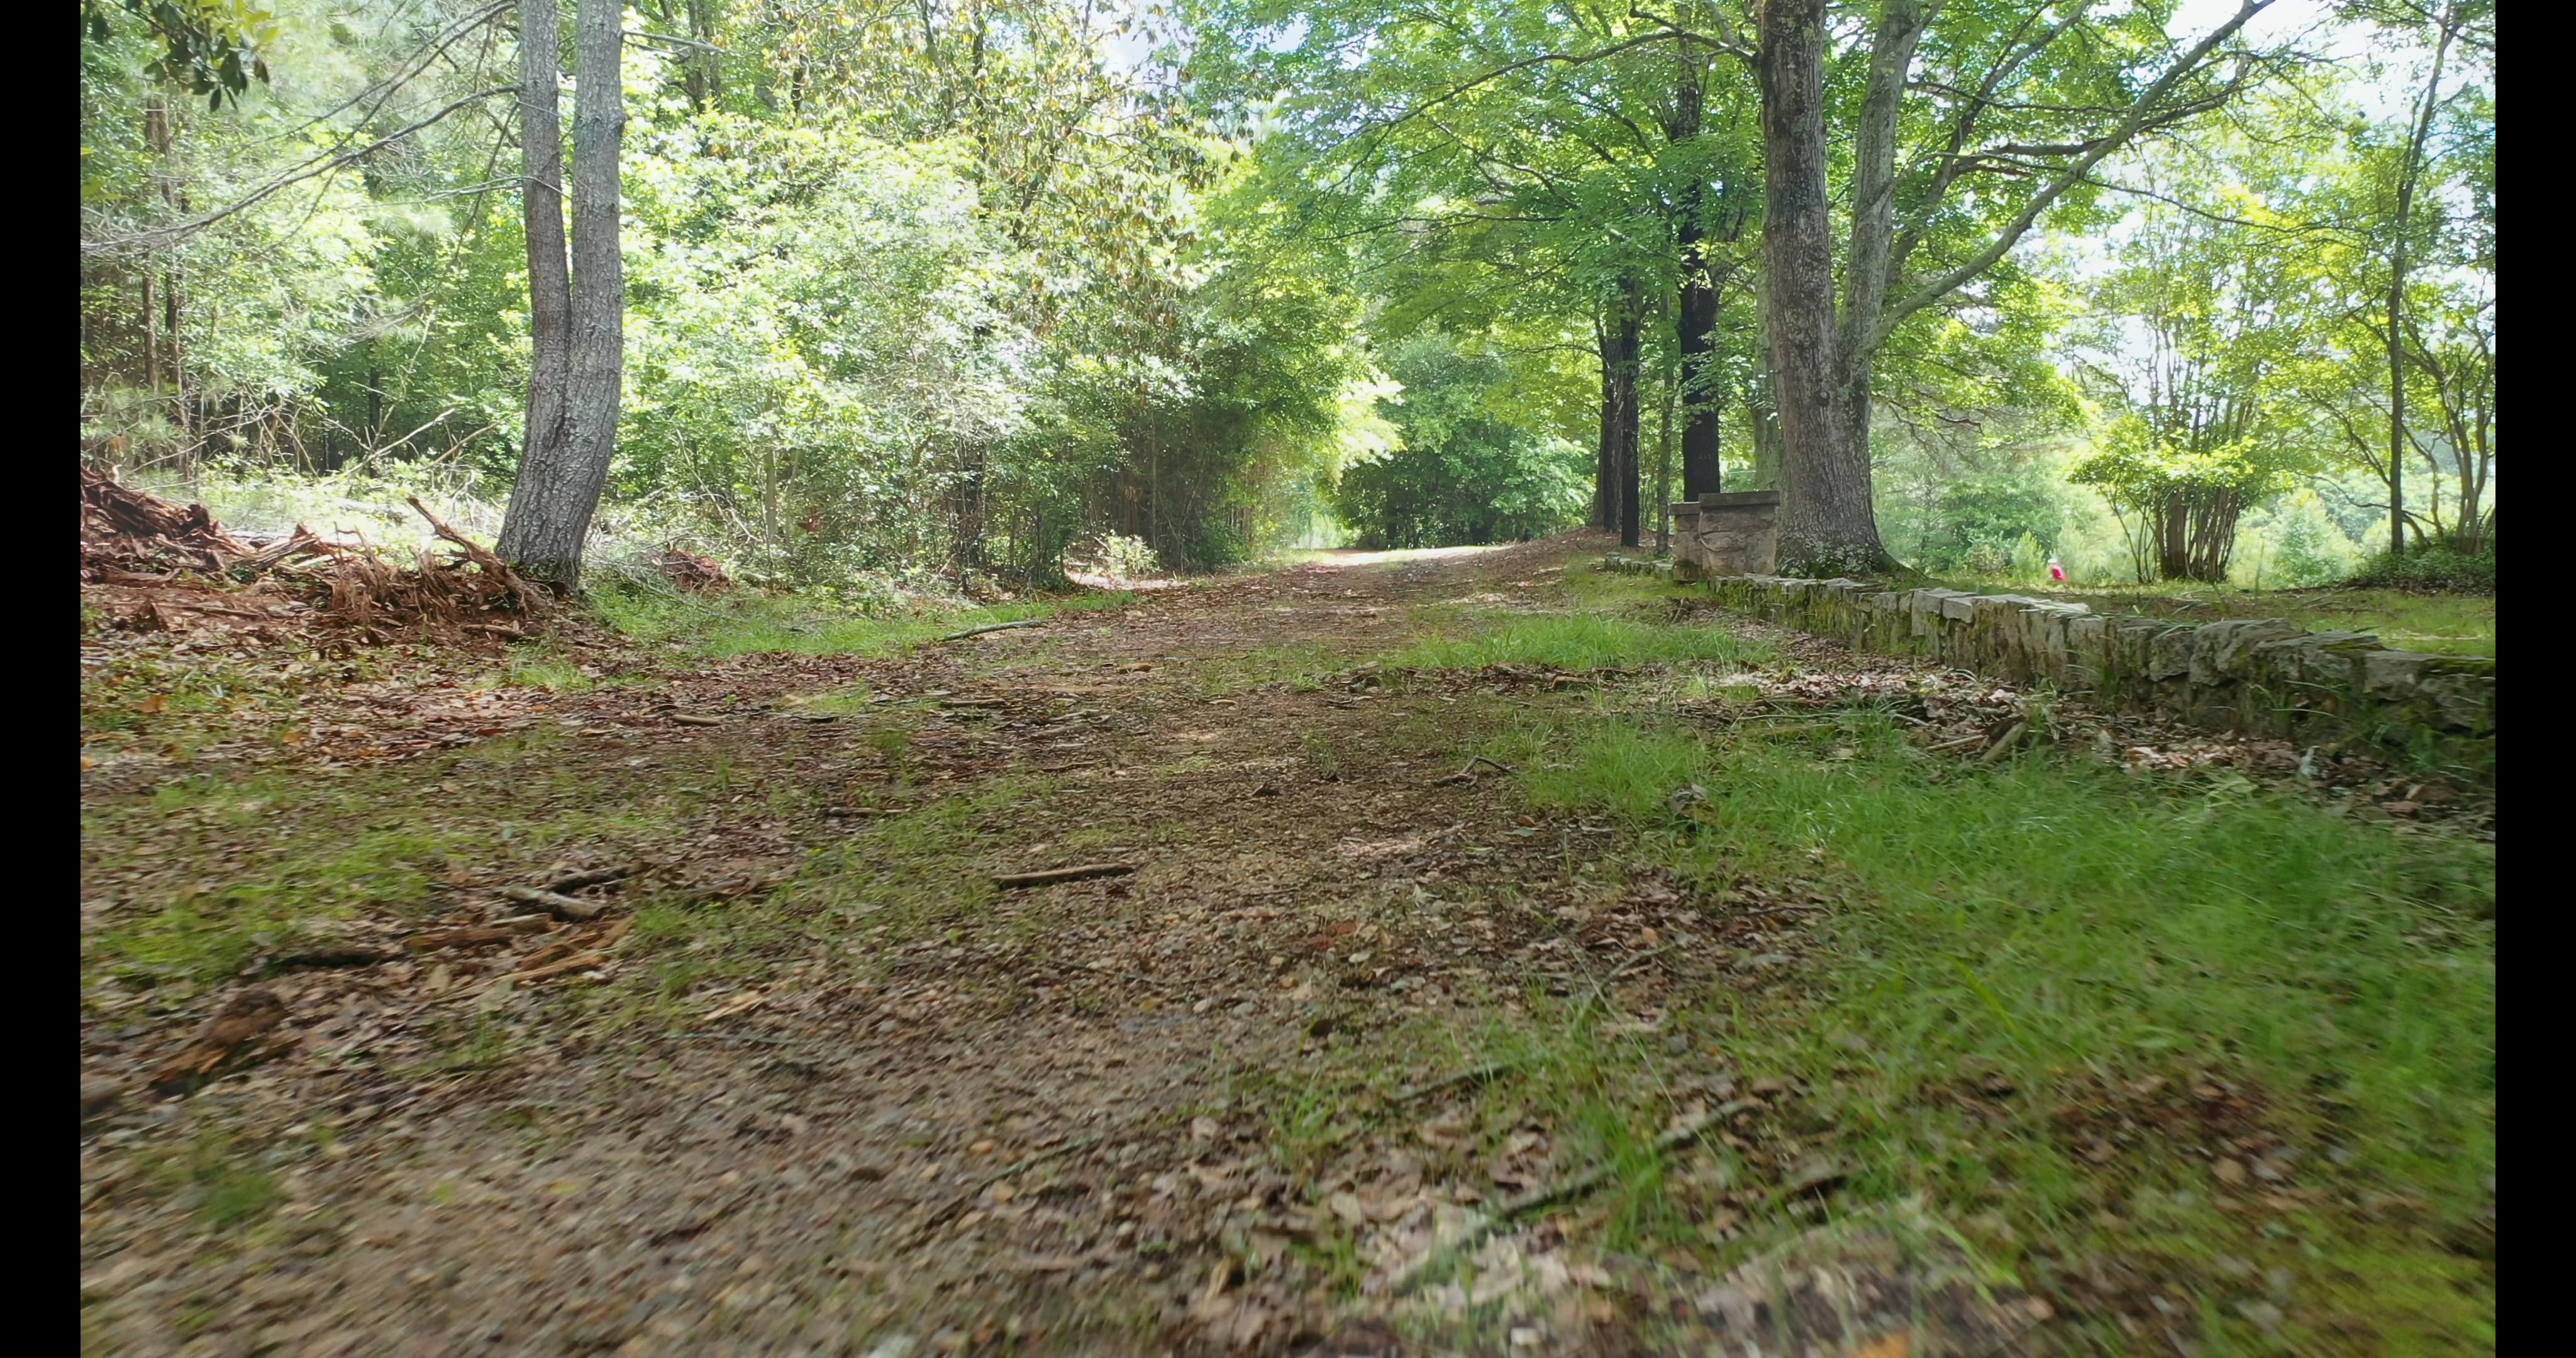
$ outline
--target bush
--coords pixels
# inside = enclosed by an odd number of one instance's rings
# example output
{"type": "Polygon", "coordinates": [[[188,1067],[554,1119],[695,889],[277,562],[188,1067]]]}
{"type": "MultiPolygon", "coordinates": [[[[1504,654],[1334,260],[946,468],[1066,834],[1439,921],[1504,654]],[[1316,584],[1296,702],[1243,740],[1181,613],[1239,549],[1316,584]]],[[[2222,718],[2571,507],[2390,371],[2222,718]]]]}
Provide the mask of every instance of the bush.
{"type": "Polygon", "coordinates": [[[1112,531],[1102,533],[1072,565],[1113,581],[1129,581],[1151,578],[1160,568],[1160,562],[1150,545],[1143,538],[1124,535],[1112,531]]]}
{"type": "Polygon", "coordinates": [[[1390,355],[1389,371],[1402,385],[1402,398],[1385,412],[1401,437],[1396,446],[1344,469],[1332,493],[1331,511],[1369,549],[1441,547],[1536,538],[1581,521],[1591,491],[1592,455],[1524,419],[1512,402],[1511,370],[1500,355],[1478,348],[1461,349],[1451,337],[1434,332],[1409,338],[1390,355]]]}
{"type": "Polygon", "coordinates": [[[1940,497],[1940,528],[1925,545],[1926,564],[1936,569],[1966,568],[1979,575],[2003,575],[2015,569],[2015,559],[2025,541],[2036,545],[2043,566],[2047,548],[2064,529],[2064,509],[2055,488],[2031,469],[1972,476],[1947,488],[1940,497]]]}
{"type": "Polygon", "coordinates": [[[2353,578],[2355,585],[2475,594],[2494,594],[2496,566],[2492,534],[2478,555],[2464,555],[2442,542],[2418,542],[2401,553],[2382,552],[2367,560],[2353,578]]]}
{"type": "Polygon", "coordinates": [[[2346,576],[2353,549],[2339,527],[2310,496],[2304,496],[2273,512],[2266,527],[2269,541],[2268,562],[2257,563],[2259,570],[2275,588],[2307,588],[2331,583],[2346,576]]]}

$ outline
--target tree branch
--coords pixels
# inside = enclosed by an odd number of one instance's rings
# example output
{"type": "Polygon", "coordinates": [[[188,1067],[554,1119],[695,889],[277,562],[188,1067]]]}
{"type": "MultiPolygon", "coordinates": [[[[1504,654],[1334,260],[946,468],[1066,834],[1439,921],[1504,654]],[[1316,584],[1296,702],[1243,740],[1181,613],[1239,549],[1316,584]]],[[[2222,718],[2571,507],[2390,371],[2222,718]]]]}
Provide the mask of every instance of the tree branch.
{"type": "Polygon", "coordinates": [[[102,241],[84,241],[80,247],[84,256],[165,247],[247,209],[293,185],[343,169],[375,151],[399,141],[485,99],[516,92],[516,85],[487,88],[455,101],[428,116],[368,145],[349,151],[329,155],[267,185],[230,204],[188,220],[102,241]]]}
{"type": "Polygon", "coordinates": [[[2133,104],[2121,124],[2033,197],[1996,238],[1968,261],[1941,275],[1884,311],[1868,338],[1866,349],[1874,352],[1901,321],[1943,298],[2000,261],[2050,206],[2084,179],[2099,161],[2132,139],[2165,111],[2157,103],[2185,76],[2203,69],[2209,55],[2273,0],[2242,0],[2238,11],[2159,77],[2133,104]]]}

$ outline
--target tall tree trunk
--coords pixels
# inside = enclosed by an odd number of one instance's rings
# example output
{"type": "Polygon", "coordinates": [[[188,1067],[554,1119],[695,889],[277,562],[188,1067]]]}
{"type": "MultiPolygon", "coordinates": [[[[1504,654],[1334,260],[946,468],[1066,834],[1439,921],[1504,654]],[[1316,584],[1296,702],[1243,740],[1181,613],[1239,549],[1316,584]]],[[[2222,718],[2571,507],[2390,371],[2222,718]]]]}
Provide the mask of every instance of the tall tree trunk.
{"type": "Polygon", "coordinates": [[[145,372],[145,389],[157,397],[161,386],[161,374],[156,279],[158,270],[148,260],[142,271],[142,307],[145,372]]]}
{"type": "Polygon", "coordinates": [[[1767,301],[1768,293],[1767,271],[1757,269],[1754,282],[1756,321],[1754,360],[1755,373],[1746,409],[1753,464],[1751,490],[1779,491],[1780,485],[1780,442],[1777,417],[1773,402],[1767,301]]]}
{"type": "Polygon", "coordinates": [[[2189,575],[2188,528],[2188,509],[2181,497],[2171,497],[2161,506],[2158,566],[2159,579],[2180,581],[2189,575]]]}
{"type": "Polygon", "coordinates": [[[569,587],[577,584],[582,549],[614,456],[622,381],[623,270],[620,249],[620,155],[625,117],[622,105],[622,6],[615,0],[579,0],[576,22],[576,100],[572,178],[573,217],[569,360],[564,400],[564,436],[558,456],[540,462],[533,447],[524,461],[502,537],[502,553],[534,574],[569,587]]]}
{"type": "Polygon", "coordinates": [[[1683,418],[1680,433],[1683,497],[1689,499],[1721,490],[1720,422],[1723,410],[1715,367],[1715,335],[1720,297],[1707,257],[1705,223],[1700,219],[1705,195],[1694,184],[1687,215],[1679,232],[1683,269],[1677,299],[1676,328],[1681,365],[1683,418]]]}
{"type": "MultiPolygon", "coordinates": [[[[1885,0],[1873,39],[1870,69],[1855,134],[1850,255],[1844,275],[1836,347],[1840,428],[1849,442],[1845,452],[1857,477],[1865,504],[1871,495],[1873,474],[1870,455],[1876,334],[1894,279],[1894,185],[1898,114],[1910,69],[1927,24],[1927,14],[1917,0],[1885,0]]],[[[1884,549],[1878,545],[1873,508],[1867,511],[1869,545],[1879,560],[1866,567],[1848,563],[1843,569],[1874,569],[1886,563],[1884,549]]]]}
{"type": "Polygon", "coordinates": [[[1672,477],[1676,436],[1676,414],[1680,401],[1683,373],[1677,365],[1668,375],[1659,412],[1659,451],[1656,472],[1655,519],[1656,553],[1659,558],[1670,554],[1670,506],[1673,492],[1672,477]]]}
{"type": "Polygon", "coordinates": [[[560,95],[559,16],[556,0],[522,0],[520,7],[520,109],[523,164],[523,216],[529,271],[532,359],[520,469],[506,513],[497,552],[512,560],[530,557],[540,535],[539,522],[552,511],[547,501],[560,474],[567,434],[566,402],[569,373],[571,291],[564,230],[560,95]]]}
{"type": "Polygon", "coordinates": [[[2405,389],[2403,368],[2402,323],[2411,213],[2431,124],[2438,105],[2438,91],[2448,47],[2454,36],[2452,12],[2446,7],[2440,20],[2441,30],[2401,171],[2391,246],[2391,278],[2387,302],[2386,348],[2389,368],[2389,461],[2391,553],[2403,552],[2405,523],[2403,466],[2408,443],[2405,431],[2405,389]]]}
{"type": "MultiPolygon", "coordinates": [[[[1677,197],[1675,235],[1679,258],[1675,320],[1680,364],[1682,425],[1680,434],[1683,495],[1687,500],[1720,490],[1720,405],[1715,396],[1714,337],[1719,308],[1719,293],[1708,257],[1707,184],[1696,170],[1677,197]]],[[[1664,127],[1670,142],[1678,145],[1699,135],[1702,129],[1704,98],[1702,70],[1687,46],[1676,52],[1678,66],[1673,115],[1664,127]]]]}
{"type": "Polygon", "coordinates": [[[1614,324],[1606,313],[1595,316],[1596,348],[1599,362],[1601,389],[1599,429],[1596,454],[1596,480],[1590,526],[1603,529],[1617,528],[1617,430],[1616,359],[1614,341],[1614,324]]]}
{"type": "Polygon", "coordinates": [[[1644,294],[1632,281],[1624,286],[1617,299],[1609,353],[1609,375],[1605,383],[1606,423],[1611,424],[1613,493],[1621,545],[1635,549],[1642,541],[1640,441],[1641,425],[1640,390],[1644,294]]]}
{"type": "Polygon", "coordinates": [[[1868,458],[1844,398],[1846,373],[1835,328],[1833,261],[1822,86],[1823,0],[1767,0],[1761,8],[1757,68],[1765,155],[1766,205],[1763,245],[1768,284],[1764,296],[1774,401],[1782,443],[1782,499],[1778,554],[1784,572],[1815,575],[1874,572],[1888,563],[1874,523],[1868,458]]]}

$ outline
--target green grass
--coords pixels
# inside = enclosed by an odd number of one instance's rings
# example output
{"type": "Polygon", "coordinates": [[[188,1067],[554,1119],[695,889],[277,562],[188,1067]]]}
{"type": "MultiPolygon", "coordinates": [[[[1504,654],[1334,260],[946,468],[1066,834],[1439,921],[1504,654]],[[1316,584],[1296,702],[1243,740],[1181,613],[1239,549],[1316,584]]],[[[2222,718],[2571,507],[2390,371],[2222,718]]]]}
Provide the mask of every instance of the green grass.
{"type": "Polygon", "coordinates": [[[103,807],[84,815],[83,840],[104,868],[194,864],[185,876],[165,877],[165,904],[122,914],[82,940],[82,981],[113,974],[131,984],[208,983],[229,975],[306,924],[368,914],[415,915],[439,891],[439,875],[451,864],[544,854],[555,846],[593,838],[632,841],[650,836],[684,809],[603,795],[600,783],[571,763],[536,766],[552,742],[541,732],[451,755],[442,772],[471,781],[495,779],[508,785],[467,811],[423,813],[419,772],[400,768],[347,773],[333,778],[199,776],[162,785],[152,795],[103,807]],[[151,859],[126,860],[128,849],[151,847],[151,859]]]}
{"type": "MultiPolygon", "coordinates": [[[[1873,714],[1853,713],[1839,731],[1707,740],[1689,731],[1613,718],[1526,729],[1496,742],[1536,806],[1625,817],[1651,857],[1713,894],[1735,883],[1814,878],[1838,901],[1812,1002],[1744,1010],[1722,1045],[1739,1069],[1801,1072],[1815,1088],[1813,1112],[1855,1167],[1849,1198],[1882,1201],[1920,1192],[1955,1218],[1992,1220],[1980,1243],[2037,1277],[2107,1251],[2222,1291],[2212,1260],[2230,1254],[2299,1279],[2283,1334],[2322,1343],[2339,1295],[2392,1351],[2455,1349],[2492,1324],[2492,1269],[2444,1250],[2436,1238],[2490,1201],[2494,1154],[2493,856],[2486,847],[2348,823],[2233,777],[2180,785],[2035,760],[1981,773],[1933,763],[1873,714]],[[2206,1072],[2254,1089],[2267,1124],[2307,1156],[2298,1179],[2326,1192],[2271,1226],[2217,1210],[2207,1162],[2152,1141],[2104,1166],[2085,1161],[2049,1120],[2050,1105],[2108,1083],[2160,1076],[2187,1085],[2206,1072]],[[2422,1231],[2379,1224],[2336,1205],[2376,1186],[2428,1201],[2434,1222],[2422,1231]],[[1996,1127],[1968,1118],[1941,1091],[1984,1072],[2024,1090],[1996,1127]],[[1677,816],[1666,797],[1691,782],[1708,798],[1677,816]]],[[[1617,1054],[1555,1078],[1560,1106],[1616,1107],[1597,1085],[1617,1054]]],[[[1612,1203],[1636,1235],[1661,1233],[1642,1167],[1612,1203]]],[[[2220,1352],[2263,1347],[2253,1327],[2231,1311],[2210,1322],[2220,1352]]],[[[1594,1117],[1594,1154],[1617,1159],[1636,1133],[1594,1117]]]]}
{"type": "Polygon", "coordinates": [[[268,1215],[285,1196],[273,1175],[248,1160],[242,1147],[222,1131],[210,1128],[201,1132],[182,1152],[176,1148],[147,1156],[144,1163],[156,1191],[182,1198],[205,1228],[219,1233],[256,1222],[268,1215]]]}
{"type": "Polygon", "coordinates": [[[1412,668],[1478,668],[1499,664],[1545,667],[1565,671],[1636,668],[1644,665],[1689,662],[1739,664],[1763,658],[1764,649],[1717,627],[1649,623],[1588,613],[1510,617],[1467,638],[1429,638],[1390,658],[1390,664],[1412,668]]]}
{"type": "Polygon", "coordinates": [[[697,1003],[687,997],[711,985],[748,986],[762,983],[788,960],[832,953],[861,972],[880,972],[896,947],[985,919],[995,890],[982,873],[962,865],[995,816],[1044,792],[1045,783],[1005,779],[972,793],[941,798],[900,815],[869,822],[839,845],[813,853],[790,879],[759,895],[733,901],[700,903],[672,898],[640,902],[623,952],[640,960],[636,981],[620,984],[606,1003],[625,1022],[667,1023],[697,1003]]]}
{"type": "Polygon", "coordinates": [[[885,656],[972,626],[1047,617],[1066,611],[1117,608],[1133,600],[1131,593],[1103,592],[982,607],[931,609],[894,616],[872,616],[836,609],[814,598],[739,590],[711,596],[686,596],[630,587],[605,587],[592,594],[592,606],[603,619],[633,640],[711,659],[754,653],[885,656]]]}
{"type": "Polygon", "coordinates": [[[552,692],[575,692],[591,688],[597,682],[578,662],[550,648],[522,647],[512,647],[507,663],[497,680],[499,685],[545,689],[552,692]]]}
{"type": "Polygon", "coordinates": [[[804,711],[820,714],[848,717],[868,716],[878,710],[872,702],[873,692],[864,682],[845,688],[793,701],[793,705],[804,711]]]}
{"type": "Polygon", "coordinates": [[[2255,590],[2187,582],[2071,590],[1989,581],[1947,579],[1934,582],[1942,587],[1985,593],[2016,593],[2082,603],[2102,614],[2150,616],[2184,622],[2280,618],[2312,631],[2348,631],[2374,634],[2392,648],[2426,653],[2486,656],[2495,655],[2495,598],[2487,596],[2344,587],[2295,590],[2255,590]]]}

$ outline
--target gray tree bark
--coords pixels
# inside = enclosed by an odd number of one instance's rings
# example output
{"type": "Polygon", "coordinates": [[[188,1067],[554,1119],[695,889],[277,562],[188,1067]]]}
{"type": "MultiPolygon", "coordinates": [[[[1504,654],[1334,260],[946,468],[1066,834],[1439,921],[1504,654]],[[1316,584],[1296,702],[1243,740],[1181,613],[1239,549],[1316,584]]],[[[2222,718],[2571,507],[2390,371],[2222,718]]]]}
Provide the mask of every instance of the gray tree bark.
{"type": "Polygon", "coordinates": [[[1616,488],[1617,450],[1617,396],[1612,334],[1613,324],[1607,305],[1595,316],[1596,344],[1601,384],[1600,415],[1596,450],[1595,487],[1590,523],[1592,527],[1615,530],[1618,523],[1618,500],[1616,488]]]}
{"type": "MultiPolygon", "coordinates": [[[[1769,0],[1761,6],[1756,64],[1766,157],[1765,318],[1781,460],[1781,568],[1803,574],[1869,573],[1895,565],[1880,541],[1874,519],[1868,439],[1874,357],[1899,322],[1946,297],[1999,261],[2055,202],[2143,129],[2186,114],[2191,106],[2170,101],[2178,83],[2207,67],[2213,53],[2273,0],[2241,0],[2237,13],[2158,75],[2105,134],[2068,148],[2074,154],[1980,250],[1891,303],[1888,299],[1917,236],[1895,232],[1893,196],[1896,129],[1906,80],[1929,17],[1920,0],[1887,0],[1881,9],[1854,147],[1852,248],[1841,309],[1836,312],[1822,101],[1822,0],[1769,0]]],[[[1964,117],[1970,119],[2007,75],[2066,28],[2062,24],[2006,54],[1964,117]]],[[[1932,214],[1955,179],[1936,174],[1931,199],[1915,206],[1917,214],[1932,214]]]]}
{"type": "Polygon", "coordinates": [[[530,494],[545,482],[531,470],[554,468],[563,458],[567,431],[565,407],[569,373],[570,279],[564,232],[560,114],[559,12],[556,0],[522,0],[520,7],[520,110],[523,163],[523,216],[528,260],[533,351],[521,461],[496,552],[507,561],[525,558],[530,528],[539,516],[530,494]]]}
{"type": "Polygon", "coordinates": [[[620,157],[625,117],[622,104],[622,6],[614,0],[579,0],[576,21],[576,72],[568,361],[563,403],[565,435],[550,457],[532,445],[523,458],[499,552],[528,573],[569,588],[577,585],[584,543],[614,456],[622,381],[623,274],[620,247],[620,157]]]}
{"type": "Polygon", "coordinates": [[[2413,203],[2424,162],[2424,151],[2438,104],[2439,87],[2447,52],[2455,35],[2450,8],[2440,16],[2441,30],[2401,170],[2391,249],[2391,277],[2388,295],[2386,346],[2389,368],[2389,432],[2388,483],[2390,494],[2390,551],[2402,554],[2405,543],[2404,477],[2403,466],[2407,448],[2402,332],[2405,282],[2408,268],[2408,235],[2413,203]]]}
{"type": "Polygon", "coordinates": [[[1875,571],[1886,558],[1871,511],[1868,458],[1851,456],[1855,446],[1840,378],[1844,370],[1836,326],[1822,80],[1824,0],[1767,0],[1761,7],[1757,61],[1767,187],[1763,245],[1767,281],[1763,299],[1775,410],[1782,439],[1782,497],[1778,555],[1784,572],[1829,575],[1875,571]]]}

